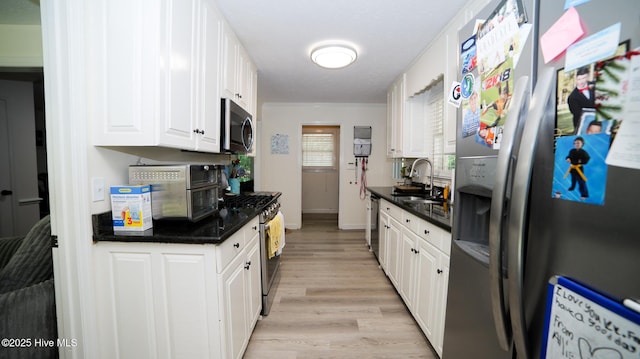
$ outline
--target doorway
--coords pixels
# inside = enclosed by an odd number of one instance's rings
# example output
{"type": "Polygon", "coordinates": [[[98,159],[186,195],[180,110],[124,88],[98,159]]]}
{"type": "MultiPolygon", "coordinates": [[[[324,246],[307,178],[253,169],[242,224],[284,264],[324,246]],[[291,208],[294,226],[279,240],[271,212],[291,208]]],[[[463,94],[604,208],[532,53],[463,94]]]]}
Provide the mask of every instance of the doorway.
{"type": "Polygon", "coordinates": [[[45,142],[44,95],[44,85],[42,69],[26,69],[22,71],[13,68],[10,72],[0,71],[0,138],[3,153],[0,157],[0,183],[2,194],[0,198],[0,216],[2,220],[0,228],[0,237],[25,235],[37,221],[49,213],[46,147],[45,142]]]}
{"type": "Polygon", "coordinates": [[[320,222],[325,225],[329,222],[337,227],[339,204],[340,126],[334,125],[302,125],[302,226],[320,222]]]}

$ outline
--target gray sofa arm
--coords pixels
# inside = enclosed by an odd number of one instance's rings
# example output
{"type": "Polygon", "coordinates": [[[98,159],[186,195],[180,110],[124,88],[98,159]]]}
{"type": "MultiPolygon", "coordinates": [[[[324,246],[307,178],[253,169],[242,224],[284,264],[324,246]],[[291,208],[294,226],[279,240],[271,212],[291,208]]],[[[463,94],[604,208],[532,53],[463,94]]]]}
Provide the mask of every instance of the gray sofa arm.
{"type": "Polygon", "coordinates": [[[21,244],[25,236],[18,236],[12,237],[0,238],[0,269],[4,268],[4,267],[15,253],[17,249],[21,244]]]}
{"type": "Polygon", "coordinates": [[[56,312],[55,305],[54,280],[50,279],[38,284],[6,293],[0,295],[0,338],[18,339],[22,340],[22,346],[2,347],[2,358],[58,358],[56,312]],[[35,340],[48,341],[53,340],[54,345],[50,347],[36,345],[35,340]]]}

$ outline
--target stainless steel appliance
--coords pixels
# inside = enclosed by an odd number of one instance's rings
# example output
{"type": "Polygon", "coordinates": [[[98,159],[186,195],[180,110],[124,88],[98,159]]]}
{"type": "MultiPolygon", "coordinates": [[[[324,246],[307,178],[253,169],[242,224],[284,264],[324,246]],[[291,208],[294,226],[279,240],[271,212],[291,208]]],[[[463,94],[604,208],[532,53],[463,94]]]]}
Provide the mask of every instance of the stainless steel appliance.
{"type": "Polygon", "coordinates": [[[240,106],[232,100],[224,97],[221,101],[221,132],[220,130],[222,152],[243,153],[251,151],[254,141],[255,133],[252,116],[240,106]]]}
{"type": "Polygon", "coordinates": [[[262,211],[259,217],[260,225],[261,250],[262,260],[262,282],[263,298],[262,315],[268,315],[275,296],[276,290],[281,277],[280,270],[281,252],[270,258],[267,251],[267,246],[270,240],[268,230],[272,221],[274,220],[280,209],[280,202],[274,202],[269,207],[262,211]]]}
{"type": "MultiPolygon", "coordinates": [[[[556,167],[567,166],[563,157],[557,162],[555,151],[561,140],[556,121],[564,102],[563,93],[556,94],[564,56],[544,65],[542,53],[538,54],[539,39],[564,13],[564,1],[522,0],[531,29],[529,36],[521,42],[522,50],[519,60],[511,69],[512,83],[510,104],[502,132],[493,132],[501,141],[499,146],[489,146],[480,135],[481,126],[471,131],[462,110],[458,110],[456,177],[453,235],[443,353],[444,359],[491,358],[541,358],[547,283],[554,275],[563,275],[604,291],[614,298],[640,298],[640,263],[637,259],[640,247],[632,213],[640,196],[640,172],[629,168],[606,166],[605,201],[596,205],[584,199],[568,200],[570,180],[557,181],[556,167]]],[[[640,15],[640,3],[634,0],[588,1],[575,7],[589,35],[621,22],[620,41],[631,39],[631,49],[640,42],[640,31],[637,26],[640,15]]],[[[476,18],[487,19],[513,1],[492,1],[476,18]]],[[[473,20],[458,33],[461,44],[470,37],[477,25],[473,20]]],[[[475,81],[492,80],[475,69],[475,81]]],[[[489,110],[490,104],[481,103],[483,109],[489,110]]]]}
{"type": "Polygon", "coordinates": [[[370,242],[371,250],[379,261],[380,244],[379,243],[379,203],[380,199],[376,194],[371,193],[370,198],[371,205],[370,212],[371,221],[370,236],[370,242]]]}
{"type": "Polygon", "coordinates": [[[176,164],[174,165],[133,165],[129,167],[129,184],[149,184],[152,188],[152,211],[154,220],[169,219],[184,219],[195,222],[208,216],[216,214],[218,209],[218,193],[220,185],[220,179],[221,167],[217,165],[176,164]]]}
{"type": "MultiPolygon", "coordinates": [[[[232,196],[226,197],[224,201],[224,206],[229,209],[240,207],[246,207],[263,208],[259,215],[261,264],[262,296],[262,315],[268,315],[270,311],[281,275],[280,273],[281,251],[276,253],[276,255],[270,258],[268,253],[269,231],[270,224],[278,214],[280,209],[280,203],[277,201],[281,194],[278,192],[257,192],[250,195],[232,196]]],[[[284,223],[282,225],[284,229],[284,223]]]]}

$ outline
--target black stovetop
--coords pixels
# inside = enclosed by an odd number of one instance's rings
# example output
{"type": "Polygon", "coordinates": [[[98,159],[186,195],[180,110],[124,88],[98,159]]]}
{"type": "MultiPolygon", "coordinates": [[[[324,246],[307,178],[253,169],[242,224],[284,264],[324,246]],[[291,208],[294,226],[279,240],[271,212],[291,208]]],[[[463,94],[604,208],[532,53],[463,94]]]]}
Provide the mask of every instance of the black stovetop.
{"type": "Polygon", "coordinates": [[[224,208],[230,209],[241,208],[260,208],[265,206],[274,199],[274,195],[270,193],[255,193],[257,194],[243,195],[225,195],[222,201],[219,202],[219,209],[224,208]]]}

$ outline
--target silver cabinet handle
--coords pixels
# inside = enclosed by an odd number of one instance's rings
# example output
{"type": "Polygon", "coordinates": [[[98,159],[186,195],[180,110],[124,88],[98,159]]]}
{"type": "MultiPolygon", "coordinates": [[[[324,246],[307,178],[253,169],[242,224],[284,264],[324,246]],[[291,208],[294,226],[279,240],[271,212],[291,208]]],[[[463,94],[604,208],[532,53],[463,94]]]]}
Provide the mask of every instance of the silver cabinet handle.
{"type": "Polygon", "coordinates": [[[529,79],[526,75],[516,80],[511,106],[508,112],[504,128],[503,139],[497,159],[495,185],[492,193],[489,232],[489,273],[491,301],[494,324],[499,344],[503,350],[507,351],[510,347],[510,333],[508,320],[506,300],[503,293],[503,241],[502,235],[504,225],[503,221],[508,205],[507,200],[508,185],[511,181],[516,153],[514,149],[516,141],[522,133],[528,110],[530,93],[529,88],[529,79]]]}

